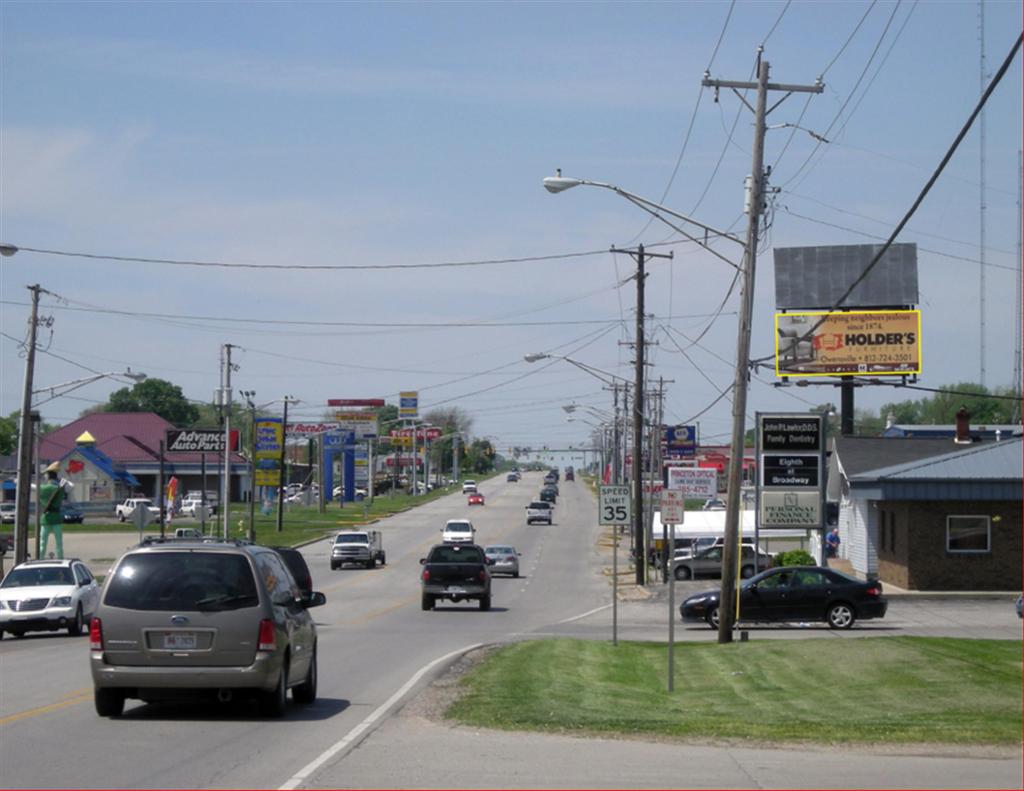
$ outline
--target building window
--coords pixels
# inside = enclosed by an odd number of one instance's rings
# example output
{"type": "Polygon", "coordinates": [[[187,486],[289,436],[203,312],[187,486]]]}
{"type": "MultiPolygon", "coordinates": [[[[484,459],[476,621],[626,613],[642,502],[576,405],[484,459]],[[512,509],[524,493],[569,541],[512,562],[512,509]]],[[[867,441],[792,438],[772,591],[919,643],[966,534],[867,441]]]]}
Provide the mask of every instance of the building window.
{"type": "Polygon", "coordinates": [[[990,553],[990,519],[986,516],[948,516],[946,536],[947,552],[954,553],[990,553]]]}

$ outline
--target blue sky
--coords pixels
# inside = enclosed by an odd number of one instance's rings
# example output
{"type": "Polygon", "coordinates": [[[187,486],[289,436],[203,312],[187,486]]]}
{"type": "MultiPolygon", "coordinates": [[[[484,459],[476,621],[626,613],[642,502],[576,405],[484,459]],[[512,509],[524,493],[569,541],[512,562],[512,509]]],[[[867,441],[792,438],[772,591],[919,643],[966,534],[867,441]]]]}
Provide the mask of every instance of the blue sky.
{"type": "MultiPolygon", "coordinates": [[[[831,140],[820,147],[803,130],[771,129],[765,147],[778,192],[771,229],[763,239],[756,284],[753,356],[773,351],[772,246],[867,243],[890,233],[936,166],[980,96],[978,2],[736,2],[678,3],[21,3],[0,4],[0,239],[23,247],[133,257],[290,266],[433,263],[555,256],[671,239],[671,232],[607,191],[583,188],[553,197],[539,183],[558,166],[568,175],[613,183],[713,225],[742,231],[743,178],[750,169],[751,117],[733,93],[701,91],[701,76],[749,80],[761,42],[775,82],[810,84],[822,73],[826,91],[818,97],[792,96],[770,115],[769,124],[796,123],[831,140]]],[[[506,445],[579,445],[586,424],[566,422],[562,403],[611,404],[599,381],[564,362],[526,364],[527,352],[562,354],[629,378],[635,294],[628,257],[609,254],[454,268],[313,271],[187,267],[60,257],[24,251],[0,264],[0,330],[24,338],[28,284],[37,283],[67,300],[46,299],[43,313],[56,319],[43,338],[48,351],[100,372],[129,366],[180,384],[191,399],[208,400],[217,383],[220,344],[236,344],[236,388],[256,390],[258,402],[296,395],[303,417],[321,417],[327,398],[385,396],[420,389],[422,408],[456,404],[474,416],[474,431],[506,445]],[[322,322],[316,325],[237,323],[226,319],[322,322]],[[463,326],[395,327],[398,322],[463,326]]],[[[980,377],[979,134],[975,127],[899,241],[918,242],[924,363],[920,384],[931,387],[980,377]]],[[[666,420],[682,423],[706,408],[732,380],[738,298],[733,294],[698,346],[678,351],[706,325],[730,287],[732,269],[710,254],[679,243],[673,263],[653,262],[647,288],[654,375],[668,378],[666,420]]],[[[1019,55],[986,109],[986,384],[1010,385],[1016,325],[1017,155],[1021,138],[1021,61],[1019,55]]],[[[748,410],[798,410],[839,398],[834,388],[778,389],[766,370],[752,382],[748,410]]],[[[1022,28],[1019,2],[985,2],[987,68],[994,73],[1022,28]]],[[[24,364],[16,341],[1,337],[0,413],[19,408],[24,364]]],[[[64,423],[120,385],[106,379],[42,406],[45,419],[64,423]]],[[[79,378],[89,373],[46,352],[38,357],[37,387],[79,378]]],[[[698,418],[705,440],[727,441],[731,408],[725,398],[698,418]]],[[[927,394],[885,388],[862,388],[858,408],[927,394]]]]}

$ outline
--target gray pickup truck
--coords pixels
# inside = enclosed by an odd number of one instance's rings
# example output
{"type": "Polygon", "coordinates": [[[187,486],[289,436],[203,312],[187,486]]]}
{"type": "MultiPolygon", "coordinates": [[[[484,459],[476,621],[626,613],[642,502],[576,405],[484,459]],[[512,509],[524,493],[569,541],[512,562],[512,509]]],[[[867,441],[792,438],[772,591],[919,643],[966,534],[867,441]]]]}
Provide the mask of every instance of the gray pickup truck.
{"type": "Polygon", "coordinates": [[[489,610],[491,605],[491,576],[489,568],[491,564],[481,547],[474,544],[441,544],[433,547],[426,558],[421,559],[422,610],[432,610],[439,599],[448,599],[454,602],[477,599],[481,610],[489,610]]]}

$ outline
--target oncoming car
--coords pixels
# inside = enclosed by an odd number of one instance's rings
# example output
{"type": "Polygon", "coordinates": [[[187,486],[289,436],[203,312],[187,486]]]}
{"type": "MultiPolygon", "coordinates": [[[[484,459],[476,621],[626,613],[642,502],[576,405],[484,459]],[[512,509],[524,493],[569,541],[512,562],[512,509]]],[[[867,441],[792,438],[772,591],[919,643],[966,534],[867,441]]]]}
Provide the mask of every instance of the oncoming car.
{"type": "Polygon", "coordinates": [[[469,494],[467,504],[470,505],[485,505],[485,500],[483,494],[477,492],[469,494]]]}
{"type": "Polygon", "coordinates": [[[280,717],[286,710],[288,689],[297,704],[313,703],[317,690],[317,633],[308,609],[325,603],[326,597],[317,591],[303,596],[284,559],[273,549],[237,541],[147,540],[121,557],[107,579],[98,609],[90,625],[90,663],[96,712],[103,717],[119,717],[128,697],[150,702],[187,697],[227,702],[236,697],[255,697],[263,716],[280,717]]]}
{"type": "Polygon", "coordinates": [[[101,588],[84,563],[76,559],[30,560],[12,568],[0,584],[0,634],[7,632],[16,637],[22,637],[29,631],[55,631],[65,628],[70,636],[80,635],[84,624],[91,618],[98,605],[101,588]]]}

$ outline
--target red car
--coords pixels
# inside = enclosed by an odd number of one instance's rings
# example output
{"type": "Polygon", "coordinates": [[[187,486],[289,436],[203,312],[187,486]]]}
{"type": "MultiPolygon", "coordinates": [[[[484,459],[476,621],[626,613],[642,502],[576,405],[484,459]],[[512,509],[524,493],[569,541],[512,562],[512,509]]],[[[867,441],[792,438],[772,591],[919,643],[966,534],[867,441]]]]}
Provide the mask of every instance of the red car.
{"type": "Polygon", "coordinates": [[[478,493],[471,493],[468,498],[468,505],[484,505],[485,503],[484,497],[481,493],[477,492],[478,493]]]}

